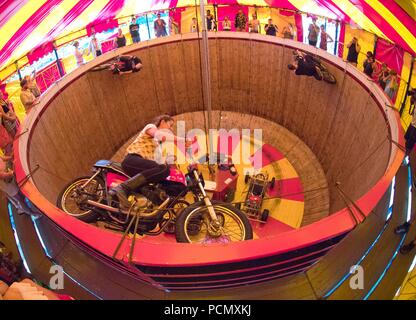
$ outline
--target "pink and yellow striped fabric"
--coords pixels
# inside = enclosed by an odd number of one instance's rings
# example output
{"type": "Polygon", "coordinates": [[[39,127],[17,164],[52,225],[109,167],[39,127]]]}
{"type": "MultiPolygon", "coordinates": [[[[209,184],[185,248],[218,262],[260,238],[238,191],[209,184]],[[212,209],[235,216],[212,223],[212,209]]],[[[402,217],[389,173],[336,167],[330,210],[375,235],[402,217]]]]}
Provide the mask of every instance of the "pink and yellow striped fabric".
{"type": "MultiPolygon", "coordinates": [[[[96,24],[107,20],[154,10],[160,10],[194,5],[195,0],[145,0],[141,1],[133,0],[0,0],[0,69],[39,46],[89,25],[96,24]]],[[[208,4],[272,6],[292,10],[298,10],[321,15],[353,24],[360,28],[373,32],[379,36],[395,43],[411,54],[416,54],[416,0],[267,0],[208,0],[208,4]]]]}

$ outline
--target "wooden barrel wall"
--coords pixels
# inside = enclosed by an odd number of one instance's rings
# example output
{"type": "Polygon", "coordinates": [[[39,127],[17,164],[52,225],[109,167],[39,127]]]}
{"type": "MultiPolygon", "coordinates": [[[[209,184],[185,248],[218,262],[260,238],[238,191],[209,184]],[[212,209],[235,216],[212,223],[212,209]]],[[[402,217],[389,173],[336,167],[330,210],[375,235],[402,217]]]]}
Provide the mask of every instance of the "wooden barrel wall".
{"type": "MultiPolygon", "coordinates": [[[[213,110],[226,110],[261,117],[283,126],[303,141],[318,159],[324,171],[328,182],[330,198],[330,213],[346,206],[334,185],[337,180],[346,194],[353,199],[357,199],[368,191],[382,176],[388,164],[390,148],[386,123],[382,113],[367,91],[350,76],[330,64],[329,70],[337,76],[338,84],[332,85],[307,77],[297,77],[285,67],[292,61],[292,49],[264,42],[235,39],[211,39],[210,46],[213,110]]],[[[175,115],[203,110],[198,42],[194,39],[141,48],[132,52],[142,59],[144,67],[141,72],[122,76],[112,75],[109,71],[86,72],[69,85],[50,103],[37,124],[30,143],[29,160],[32,168],[39,163],[40,168],[33,177],[35,184],[48,200],[55,203],[59,192],[70,180],[90,172],[91,165],[99,159],[111,158],[122,145],[156,115],[163,113],[175,115]]],[[[194,119],[194,125],[203,126],[203,118],[194,119]]],[[[221,122],[217,116],[213,124],[221,122]]]]}

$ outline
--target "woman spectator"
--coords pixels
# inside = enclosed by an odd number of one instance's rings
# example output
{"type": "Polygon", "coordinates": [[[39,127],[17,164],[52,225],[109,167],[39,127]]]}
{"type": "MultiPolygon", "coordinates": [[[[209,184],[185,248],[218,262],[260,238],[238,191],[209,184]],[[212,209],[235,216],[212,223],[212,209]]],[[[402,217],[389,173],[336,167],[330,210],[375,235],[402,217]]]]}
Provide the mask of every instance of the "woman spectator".
{"type": "Polygon", "coordinates": [[[1,122],[11,137],[14,138],[16,135],[18,127],[18,120],[15,113],[12,105],[10,101],[4,98],[3,94],[0,89],[0,112],[1,122]]]}
{"type": "Polygon", "coordinates": [[[225,16],[223,21],[222,23],[223,31],[231,31],[231,21],[230,21],[228,16],[225,16]]]}
{"type": "Polygon", "coordinates": [[[320,49],[327,51],[327,43],[329,42],[333,42],[333,40],[331,36],[325,31],[325,26],[323,25],[322,24],[320,28],[321,32],[320,47],[320,49]]]}
{"type": "Polygon", "coordinates": [[[41,95],[41,92],[38,86],[37,85],[35,78],[36,74],[36,71],[33,71],[33,74],[30,76],[28,75],[23,78],[28,82],[28,84],[29,90],[32,92],[36,99],[37,98],[41,95]]]}
{"type": "Polygon", "coordinates": [[[190,28],[190,32],[193,33],[198,31],[198,28],[197,19],[194,17],[193,16],[190,28]]]}
{"type": "Polygon", "coordinates": [[[175,20],[173,16],[171,16],[169,20],[170,24],[170,31],[171,35],[175,35],[180,34],[179,25],[175,20]]]}
{"type": "Polygon", "coordinates": [[[288,25],[283,28],[282,32],[285,39],[292,39],[293,41],[294,35],[294,28],[292,24],[290,22],[288,25]]]}
{"type": "Polygon", "coordinates": [[[308,38],[309,44],[313,46],[316,46],[320,28],[318,26],[316,23],[318,18],[314,17],[312,19],[312,24],[309,25],[308,32],[309,30],[308,38]]]}
{"type": "Polygon", "coordinates": [[[371,78],[372,78],[375,67],[375,63],[373,53],[370,51],[368,51],[366,60],[363,63],[364,73],[371,78]]]}
{"type": "Polygon", "coordinates": [[[235,25],[236,31],[241,31],[239,32],[245,31],[247,22],[247,18],[244,14],[242,10],[240,9],[235,17],[235,25]]]}
{"type": "Polygon", "coordinates": [[[272,18],[268,19],[268,23],[269,24],[265,25],[265,29],[266,35],[275,36],[276,36],[278,31],[278,27],[274,24],[273,23],[272,18]]]}
{"type": "Polygon", "coordinates": [[[21,91],[20,98],[22,103],[25,108],[26,112],[27,112],[35,105],[39,102],[37,98],[33,95],[32,91],[30,91],[29,86],[29,85],[26,79],[23,79],[20,84],[22,89],[21,91]]]}
{"type": "Polygon", "coordinates": [[[398,88],[398,83],[397,72],[394,70],[390,70],[389,75],[387,78],[385,90],[384,90],[387,95],[390,99],[392,101],[398,88]]]}
{"type": "Polygon", "coordinates": [[[249,22],[249,32],[254,33],[259,33],[260,31],[260,22],[257,18],[257,15],[254,13],[252,16],[253,19],[249,22]]]}
{"type": "Polygon", "coordinates": [[[77,41],[75,41],[73,45],[74,45],[75,49],[74,55],[75,55],[77,66],[81,66],[84,62],[83,58],[83,54],[82,51],[79,50],[79,42],[77,41]]]}
{"type": "Polygon", "coordinates": [[[386,86],[386,82],[389,76],[389,70],[386,63],[383,63],[381,67],[381,70],[378,77],[378,82],[382,88],[384,90],[386,86]]]}
{"type": "Polygon", "coordinates": [[[157,14],[157,18],[154,22],[154,29],[156,37],[160,37],[167,36],[166,26],[166,22],[162,19],[160,14],[157,14]]]}
{"type": "Polygon", "coordinates": [[[352,65],[357,66],[358,60],[358,55],[361,49],[360,45],[358,43],[358,39],[355,37],[353,37],[353,38],[347,46],[348,50],[347,61],[352,64],[352,65]]]}
{"type": "Polygon", "coordinates": [[[118,34],[117,34],[115,43],[116,47],[116,48],[120,48],[126,46],[126,39],[123,33],[121,28],[118,29],[118,34]]]}

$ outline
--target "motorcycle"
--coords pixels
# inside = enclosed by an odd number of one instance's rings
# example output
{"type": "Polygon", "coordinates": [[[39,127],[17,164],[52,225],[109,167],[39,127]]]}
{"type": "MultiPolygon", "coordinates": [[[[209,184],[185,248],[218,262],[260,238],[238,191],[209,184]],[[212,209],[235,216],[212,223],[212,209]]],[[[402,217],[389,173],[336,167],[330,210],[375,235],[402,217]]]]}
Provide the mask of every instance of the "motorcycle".
{"type": "MultiPolygon", "coordinates": [[[[321,59],[317,56],[308,55],[311,57],[311,58],[314,65],[319,68],[320,71],[322,75],[322,80],[323,80],[328,83],[332,84],[336,84],[338,82],[337,81],[334,75],[330,73],[326,66],[322,64],[321,59]]],[[[305,58],[305,54],[298,50],[294,50],[293,53],[295,59],[303,59],[305,58]]]]}
{"type": "Polygon", "coordinates": [[[89,177],[77,178],[66,186],[60,194],[57,201],[57,206],[67,214],[88,223],[95,222],[99,219],[110,221],[124,229],[140,235],[158,235],[163,232],[175,233],[177,242],[198,243],[228,242],[248,240],[253,238],[253,231],[247,217],[239,210],[230,204],[217,201],[211,201],[204,189],[204,179],[198,171],[198,164],[193,164],[188,167],[188,173],[184,174],[176,166],[170,166],[170,174],[165,180],[158,183],[148,183],[128,198],[131,205],[130,209],[120,208],[118,202],[110,195],[109,190],[130,178],[123,170],[120,164],[107,160],[99,160],[93,167],[94,174],[89,177]],[[191,192],[195,202],[191,204],[184,200],[184,196],[191,192]],[[138,219],[136,223],[132,223],[134,219],[138,219]]]}

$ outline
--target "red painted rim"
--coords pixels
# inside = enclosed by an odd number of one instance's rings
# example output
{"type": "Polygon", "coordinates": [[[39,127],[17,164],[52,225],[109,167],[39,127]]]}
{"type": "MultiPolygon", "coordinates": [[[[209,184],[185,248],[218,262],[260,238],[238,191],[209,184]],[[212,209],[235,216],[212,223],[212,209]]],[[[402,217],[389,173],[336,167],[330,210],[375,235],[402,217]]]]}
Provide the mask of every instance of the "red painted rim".
{"type": "MultiPolygon", "coordinates": [[[[256,259],[288,252],[314,244],[340,235],[353,229],[356,223],[351,216],[348,209],[345,208],[319,221],[296,230],[292,230],[269,239],[261,239],[225,245],[221,244],[202,245],[177,243],[166,243],[161,244],[148,243],[145,239],[137,241],[132,260],[135,264],[151,266],[194,266],[236,262],[256,259]]],[[[121,239],[121,235],[106,231],[84,223],[67,215],[48,201],[43,196],[29,180],[21,188],[22,193],[40,210],[63,229],[87,245],[105,255],[112,257],[115,249],[121,239]]],[[[382,178],[364,195],[356,203],[367,217],[388,188],[402,161],[404,153],[398,150],[382,178]]],[[[30,150],[30,141],[35,128],[42,114],[54,99],[66,87],[85,73],[86,71],[72,79],[52,96],[44,106],[36,119],[29,129],[29,135],[26,154],[20,154],[21,139],[16,139],[14,143],[15,172],[18,181],[24,180],[27,175],[23,167],[22,159],[28,163],[28,157],[30,150]]],[[[131,239],[127,239],[122,245],[116,258],[127,262],[131,239]]],[[[130,47],[122,51],[123,54],[167,43],[196,40],[193,38],[168,41],[146,46],[137,46],[134,50],[130,47]]],[[[404,139],[399,114],[395,111],[394,116],[397,123],[399,144],[403,145],[404,139]]],[[[381,103],[375,96],[371,94],[387,122],[389,133],[391,137],[391,128],[390,123],[381,103]]],[[[220,39],[247,40],[265,42],[277,45],[284,45],[266,40],[235,37],[228,36],[220,39]]],[[[345,71],[369,92],[372,90],[360,79],[348,71],[345,71]]],[[[344,70],[341,66],[323,57],[324,60],[340,69],[344,70]]],[[[284,47],[304,49],[289,45],[284,47]]]]}

